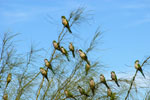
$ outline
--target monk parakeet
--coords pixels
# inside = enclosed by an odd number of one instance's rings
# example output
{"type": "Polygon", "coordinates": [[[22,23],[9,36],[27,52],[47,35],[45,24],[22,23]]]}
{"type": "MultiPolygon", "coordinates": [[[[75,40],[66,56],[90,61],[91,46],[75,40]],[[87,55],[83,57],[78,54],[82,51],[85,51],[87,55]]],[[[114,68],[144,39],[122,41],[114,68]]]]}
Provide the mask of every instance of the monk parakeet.
{"type": "Polygon", "coordinates": [[[54,48],[58,50],[60,50],[60,46],[59,43],[57,43],[54,39],[53,44],[54,48]]]}
{"type": "Polygon", "coordinates": [[[110,87],[108,86],[104,76],[102,73],[100,76],[100,82],[104,84],[108,89],[110,87]]]}
{"type": "Polygon", "coordinates": [[[47,79],[48,82],[49,80],[47,76],[47,71],[43,68],[41,66],[40,70],[41,74],[47,79]]]}
{"type": "Polygon", "coordinates": [[[85,95],[87,98],[89,96],[81,86],[78,86],[79,91],[81,95],[85,95]]]}
{"type": "Polygon", "coordinates": [[[139,64],[139,60],[136,60],[135,63],[135,67],[137,70],[141,72],[141,73],[144,77],[145,79],[145,76],[142,69],[141,65],[139,64]]]}
{"type": "Polygon", "coordinates": [[[68,61],[70,61],[69,58],[69,56],[67,50],[63,47],[61,47],[61,51],[63,55],[64,54],[66,57],[68,61]]]}
{"type": "Polygon", "coordinates": [[[94,78],[91,78],[89,84],[93,94],[94,97],[95,94],[95,83],[93,79],[94,78]]]}
{"type": "Polygon", "coordinates": [[[4,94],[3,96],[3,100],[8,100],[8,94],[4,94]]]}
{"type": "Polygon", "coordinates": [[[117,77],[114,71],[112,71],[111,74],[112,81],[113,79],[119,88],[120,86],[118,83],[117,77]]]}
{"type": "Polygon", "coordinates": [[[89,62],[86,54],[80,49],[79,48],[79,52],[81,59],[85,60],[90,66],[90,62],[89,62]]]}
{"type": "Polygon", "coordinates": [[[107,91],[107,96],[111,96],[110,97],[112,96],[112,92],[110,88],[108,88],[107,91]]]}
{"type": "Polygon", "coordinates": [[[109,87],[107,90],[107,96],[110,97],[110,100],[116,100],[117,98],[116,97],[116,93],[113,93],[109,87]]]}
{"type": "Polygon", "coordinates": [[[91,65],[87,64],[85,66],[86,75],[87,75],[90,68],[90,66],[91,65]]]}
{"type": "Polygon", "coordinates": [[[7,77],[6,89],[11,80],[12,76],[12,74],[10,72],[7,77]]]}
{"type": "Polygon", "coordinates": [[[63,26],[67,28],[70,33],[72,33],[72,32],[70,28],[69,23],[65,16],[61,16],[62,22],[63,25],[65,25],[63,26]]]}
{"type": "Polygon", "coordinates": [[[53,69],[52,66],[48,60],[46,59],[44,59],[45,65],[47,67],[53,72],[54,75],[55,73],[53,69]]]}
{"type": "Polygon", "coordinates": [[[75,53],[73,44],[70,42],[69,48],[72,53],[73,57],[75,57],[75,53]]]}
{"type": "Polygon", "coordinates": [[[66,90],[64,90],[64,92],[66,96],[66,98],[72,98],[76,100],[76,99],[70,91],[66,90]]]}

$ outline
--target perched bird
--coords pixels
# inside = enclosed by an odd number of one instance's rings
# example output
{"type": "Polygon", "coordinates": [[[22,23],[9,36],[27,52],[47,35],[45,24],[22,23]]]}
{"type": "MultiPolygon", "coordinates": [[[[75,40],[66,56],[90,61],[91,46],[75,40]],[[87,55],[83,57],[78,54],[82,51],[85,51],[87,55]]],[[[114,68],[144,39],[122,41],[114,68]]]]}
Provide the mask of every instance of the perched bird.
{"type": "Polygon", "coordinates": [[[120,86],[118,83],[117,77],[114,71],[112,71],[111,74],[112,81],[113,79],[119,88],[120,86]]]}
{"type": "Polygon", "coordinates": [[[4,94],[3,96],[3,100],[8,100],[8,94],[4,94]]]}
{"type": "Polygon", "coordinates": [[[116,100],[117,98],[116,97],[116,93],[113,93],[109,87],[107,90],[107,96],[110,97],[110,100],[116,100]]]}
{"type": "Polygon", "coordinates": [[[69,23],[65,16],[61,16],[62,22],[63,25],[65,25],[63,26],[67,28],[70,33],[72,33],[72,32],[70,28],[69,23]]]}
{"type": "Polygon", "coordinates": [[[48,60],[46,59],[44,59],[45,65],[47,67],[53,72],[54,75],[55,73],[53,69],[52,66],[48,60]]]}
{"type": "Polygon", "coordinates": [[[64,54],[66,57],[68,61],[70,61],[69,58],[69,56],[67,50],[63,47],[61,47],[61,51],[63,55],[64,54]]]}
{"type": "Polygon", "coordinates": [[[64,90],[64,92],[66,96],[66,98],[72,98],[76,100],[76,99],[70,91],[66,90],[64,90]]]}
{"type": "Polygon", "coordinates": [[[102,73],[100,76],[100,82],[104,84],[108,89],[110,87],[108,86],[104,76],[102,73]]]}
{"type": "Polygon", "coordinates": [[[49,80],[47,76],[47,71],[43,68],[41,66],[40,70],[41,74],[47,79],[48,82],[49,80]]]}
{"type": "Polygon", "coordinates": [[[135,68],[139,71],[140,71],[144,78],[145,78],[145,76],[142,69],[141,65],[139,64],[139,60],[136,60],[135,63],[135,68]]]}
{"type": "Polygon", "coordinates": [[[90,68],[90,66],[91,65],[87,64],[85,66],[86,75],[87,75],[90,68]]]}
{"type": "Polygon", "coordinates": [[[89,62],[86,54],[80,49],[79,48],[79,52],[81,59],[85,60],[90,66],[90,62],[89,62]]]}
{"type": "Polygon", "coordinates": [[[107,96],[111,96],[110,97],[112,96],[112,92],[110,88],[108,88],[107,91],[107,96]]]}
{"type": "Polygon", "coordinates": [[[95,94],[95,83],[93,79],[94,78],[91,78],[89,84],[93,94],[94,97],[95,94]]]}
{"type": "Polygon", "coordinates": [[[78,88],[81,95],[85,95],[87,98],[89,96],[81,86],[76,87],[78,88]]]}
{"type": "Polygon", "coordinates": [[[7,77],[6,89],[11,80],[12,76],[12,74],[10,72],[7,77]]]}
{"type": "Polygon", "coordinates": [[[74,47],[72,43],[70,42],[69,48],[72,53],[73,57],[75,57],[74,47]]]}
{"type": "Polygon", "coordinates": [[[53,44],[54,48],[60,51],[60,47],[59,43],[58,43],[54,40],[53,39],[53,44]]]}

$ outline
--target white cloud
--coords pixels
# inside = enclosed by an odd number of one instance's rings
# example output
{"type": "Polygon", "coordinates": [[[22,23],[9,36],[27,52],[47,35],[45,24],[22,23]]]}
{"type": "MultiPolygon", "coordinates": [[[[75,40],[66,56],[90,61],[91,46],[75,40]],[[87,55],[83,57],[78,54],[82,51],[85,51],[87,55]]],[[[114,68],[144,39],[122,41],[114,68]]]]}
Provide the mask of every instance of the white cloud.
{"type": "Polygon", "coordinates": [[[122,8],[133,9],[143,8],[150,7],[148,5],[142,4],[129,4],[122,6],[122,8]]]}
{"type": "Polygon", "coordinates": [[[44,16],[42,15],[46,16],[47,13],[53,13],[60,9],[60,7],[56,8],[58,7],[52,6],[47,6],[31,5],[26,5],[20,4],[16,5],[18,4],[13,5],[7,4],[3,4],[6,6],[2,8],[0,9],[0,13],[1,11],[0,15],[2,22],[1,20],[1,25],[2,23],[5,24],[14,24],[18,22],[30,21],[40,16],[44,16]],[[5,7],[8,7],[7,10],[5,7]]]}

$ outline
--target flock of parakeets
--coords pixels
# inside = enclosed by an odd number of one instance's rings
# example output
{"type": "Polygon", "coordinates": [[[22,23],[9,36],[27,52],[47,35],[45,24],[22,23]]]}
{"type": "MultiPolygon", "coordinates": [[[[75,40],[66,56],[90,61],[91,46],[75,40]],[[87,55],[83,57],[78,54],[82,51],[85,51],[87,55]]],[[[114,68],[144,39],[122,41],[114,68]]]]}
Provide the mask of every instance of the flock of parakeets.
{"type": "MultiPolygon", "coordinates": [[[[87,75],[90,68],[90,63],[86,54],[80,49],[78,51],[80,56],[82,60],[86,61],[87,64],[85,66],[85,75],[87,75]]],[[[67,50],[63,47],[62,46],[60,47],[59,43],[57,43],[54,39],[53,44],[54,48],[59,51],[65,56],[66,56],[67,60],[70,61],[69,59],[67,50]]],[[[104,84],[107,88],[107,95],[111,97],[112,96],[112,92],[106,81],[106,80],[103,74],[101,74],[100,77],[100,82],[104,84]]],[[[70,28],[69,24],[65,16],[60,17],[62,18],[62,24],[67,28],[70,33],[72,33],[72,32],[70,28]]],[[[96,87],[95,88],[95,83],[93,78],[90,78],[89,84],[93,95],[94,95],[96,87]]],[[[145,76],[142,70],[142,68],[140,64],[139,65],[139,60],[136,60],[134,65],[137,70],[141,72],[145,79],[145,76]]],[[[47,59],[44,59],[45,65],[47,68],[51,70],[54,75],[55,73],[51,64],[47,59]]],[[[117,77],[114,71],[111,72],[111,77],[113,81],[115,81],[116,84],[119,88],[120,86],[118,82],[117,77]]],[[[83,95],[87,97],[89,97],[89,96],[85,90],[86,89],[84,89],[80,86],[77,87],[81,95],[83,95]]],[[[70,91],[66,89],[65,91],[64,89],[64,92],[66,96],[66,98],[74,98],[76,100],[75,96],[73,96],[73,95],[70,91]]],[[[47,76],[47,70],[43,69],[45,68],[40,67],[40,71],[43,76],[47,79],[48,82],[49,80],[47,76]]],[[[69,49],[72,53],[73,57],[75,57],[75,50],[73,45],[70,41],[69,49]]],[[[5,89],[6,87],[7,89],[8,84],[10,83],[12,78],[12,74],[10,72],[7,77],[7,81],[5,89]]],[[[3,96],[3,98],[4,100],[8,100],[8,94],[5,93],[3,96]]]]}

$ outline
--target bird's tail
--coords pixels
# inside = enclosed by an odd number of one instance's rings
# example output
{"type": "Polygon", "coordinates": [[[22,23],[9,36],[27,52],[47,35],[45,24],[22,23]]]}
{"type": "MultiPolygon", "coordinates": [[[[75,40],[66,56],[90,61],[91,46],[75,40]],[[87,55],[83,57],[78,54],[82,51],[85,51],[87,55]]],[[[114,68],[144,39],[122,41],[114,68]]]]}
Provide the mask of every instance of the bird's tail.
{"type": "Polygon", "coordinates": [[[87,76],[88,75],[88,71],[87,70],[85,75],[87,76]]]}
{"type": "Polygon", "coordinates": [[[107,88],[109,89],[109,87],[107,83],[106,82],[104,83],[107,88]]]}
{"type": "Polygon", "coordinates": [[[118,82],[119,81],[115,81],[115,83],[116,83],[119,88],[120,86],[118,82]]]}
{"type": "Polygon", "coordinates": [[[5,89],[6,87],[7,89],[8,83],[7,81],[5,89]]]}
{"type": "Polygon", "coordinates": [[[93,97],[95,95],[95,91],[96,90],[92,89],[93,97]]]}
{"type": "Polygon", "coordinates": [[[57,50],[61,52],[60,46],[59,45],[57,49],[56,47],[57,50]]]}
{"type": "Polygon", "coordinates": [[[66,55],[67,60],[70,61],[68,55],[66,55]]]}
{"type": "Polygon", "coordinates": [[[138,70],[140,71],[144,78],[146,78],[142,70],[143,69],[138,70]]]}
{"type": "Polygon", "coordinates": [[[47,76],[44,78],[46,78],[49,83],[49,80],[47,76]]]}
{"type": "Polygon", "coordinates": [[[86,62],[90,65],[90,63],[87,58],[86,62]]]}
{"type": "Polygon", "coordinates": [[[73,50],[72,53],[72,54],[75,59],[75,54],[73,50]]]}
{"type": "Polygon", "coordinates": [[[83,94],[87,97],[89,97],[89,95],[87,93],[83,94]]]}
{"type": "Polygon", "coordinates": [[[67,26],[68,31],[71,33],[72,33],[72,32],[69,26],[67,26]]]}
{"type": "Polygon", "coordinates": [[[54,75],[56,73],[54,71],[51,67],[51,71],[53,72],[54,75]]]}

